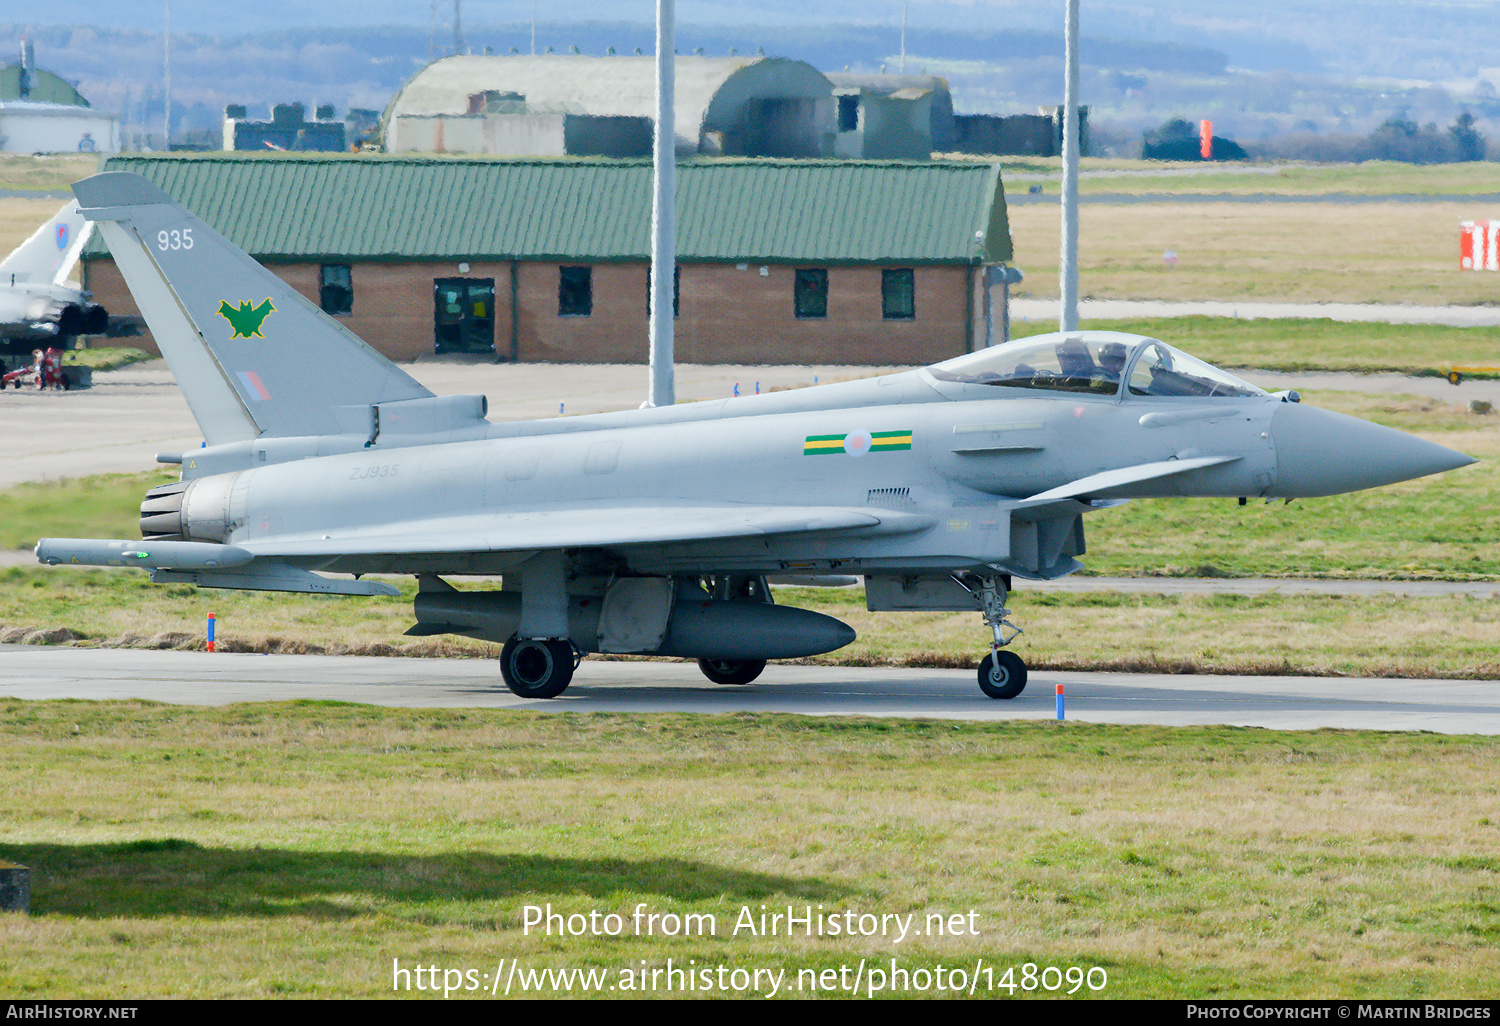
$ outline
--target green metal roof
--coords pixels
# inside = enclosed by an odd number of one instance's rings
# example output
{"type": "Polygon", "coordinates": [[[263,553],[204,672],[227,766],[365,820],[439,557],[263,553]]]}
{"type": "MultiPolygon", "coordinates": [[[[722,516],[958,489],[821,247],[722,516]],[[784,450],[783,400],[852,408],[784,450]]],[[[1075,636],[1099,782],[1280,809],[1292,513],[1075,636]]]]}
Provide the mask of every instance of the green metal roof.
{"type": "MultiPolygon", "coordinates": [[[[91,106],[74,87],[54,73],[37,68],[33,73],[32,85],[27,100],[36,103],[51,103],[83,107],[91,106]]],[[[20,100],[21,66],[17,63],[0,67],[0,100],[20,100]]]]}
{"type": "MultiPolygon", "coordinates": [[[[649,162],[335,155],[115,155],[103,170],[134,172],[148,178],[258,259],[270,261],[309,260],[519,259],[545,261],[637,261],[649,258],[652,170],[649,162]]],[[[795,262],[888,264],[995,263],[1011,259],[1011,245],[999,165],[968,163],[729,160],[678,164],[678,257],[680,262],[795,262]]],[[[96,233],[85,255],[106,253],[96,233]]]]}

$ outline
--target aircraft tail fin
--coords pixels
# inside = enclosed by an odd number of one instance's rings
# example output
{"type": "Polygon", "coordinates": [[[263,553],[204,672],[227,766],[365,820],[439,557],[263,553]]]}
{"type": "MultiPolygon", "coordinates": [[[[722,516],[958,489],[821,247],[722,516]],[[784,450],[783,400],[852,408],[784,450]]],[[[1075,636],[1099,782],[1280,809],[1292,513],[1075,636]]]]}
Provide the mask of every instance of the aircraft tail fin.
{"type": "Polygon", "coordinates": [[[97,224],[162,353],[167,360],[210,446],[263,436],[280,437],[347,433],[352,409],[401,400],[430,398],[433,394],[149,181],[135,174],[109,171],[74,184],[83,216],[97,224]]]}
{"type": "Polygon", "coordinates": [[[67,280],[75,265],[82,248],[92,231],[92,225],[80,214],[78,201],[74,200],[64,205],[50,220],[0,262],[0,282],[7,284],[37,283],[60,284],[67,280]]]}

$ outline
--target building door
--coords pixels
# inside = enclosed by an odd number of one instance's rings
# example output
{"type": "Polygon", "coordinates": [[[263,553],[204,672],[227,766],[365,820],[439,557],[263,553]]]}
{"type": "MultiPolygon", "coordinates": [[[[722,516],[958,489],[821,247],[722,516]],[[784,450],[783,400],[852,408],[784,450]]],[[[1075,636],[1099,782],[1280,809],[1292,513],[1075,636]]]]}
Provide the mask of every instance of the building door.
{"type": "Polygon", "coordinates": [[[445,278],[434,281],[435,352],[440,353],[494,353],[494,334],[495,292],[493,279],[445,278]]]}

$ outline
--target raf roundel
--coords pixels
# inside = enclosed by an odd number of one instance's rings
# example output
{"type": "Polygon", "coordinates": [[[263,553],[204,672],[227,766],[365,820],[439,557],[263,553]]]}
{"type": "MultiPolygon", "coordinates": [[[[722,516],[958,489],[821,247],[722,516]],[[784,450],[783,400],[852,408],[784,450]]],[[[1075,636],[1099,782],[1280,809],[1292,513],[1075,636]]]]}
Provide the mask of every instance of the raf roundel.
{"type": "Polygon", "coordinates": [[[849,454],[857,457],[862,456],[869,452],[873,443],[873,437],[869,431],[859,430],[850,433],[844,438],[843,448],[849,454]]]}
{"type": "Polygon", "coordinates": [[[69,227],[66,223],[57,225],[56,238],[56,245],[59,250],[66,250],[70,236],[69,227]]]}

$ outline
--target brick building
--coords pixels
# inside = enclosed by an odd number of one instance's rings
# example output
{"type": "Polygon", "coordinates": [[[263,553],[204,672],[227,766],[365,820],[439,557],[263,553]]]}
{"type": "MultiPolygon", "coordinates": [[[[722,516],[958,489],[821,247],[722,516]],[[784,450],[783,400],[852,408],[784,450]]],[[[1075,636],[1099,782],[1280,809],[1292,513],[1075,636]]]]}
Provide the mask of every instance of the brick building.
{"type": "MultiPolygon", "coordinates": [[[[500,361],[647,362],[651,172],[650,162],[214,154],[111,157],[105,169],[139,172],[175,197],[382,353],[401,361],[436,352],[491,354],[500,361]]],[[[1012,251],[998,166],[974,164],[739,160],[689,162],[679,166],[676,358],[679,362],[909,364],[933,362],[985,345],[984,267],[1008,261],[1012,251]]],[[[116,268],[96,236],[84,254],[84,283],[111,312],[137,312],[116,268]]]]}

